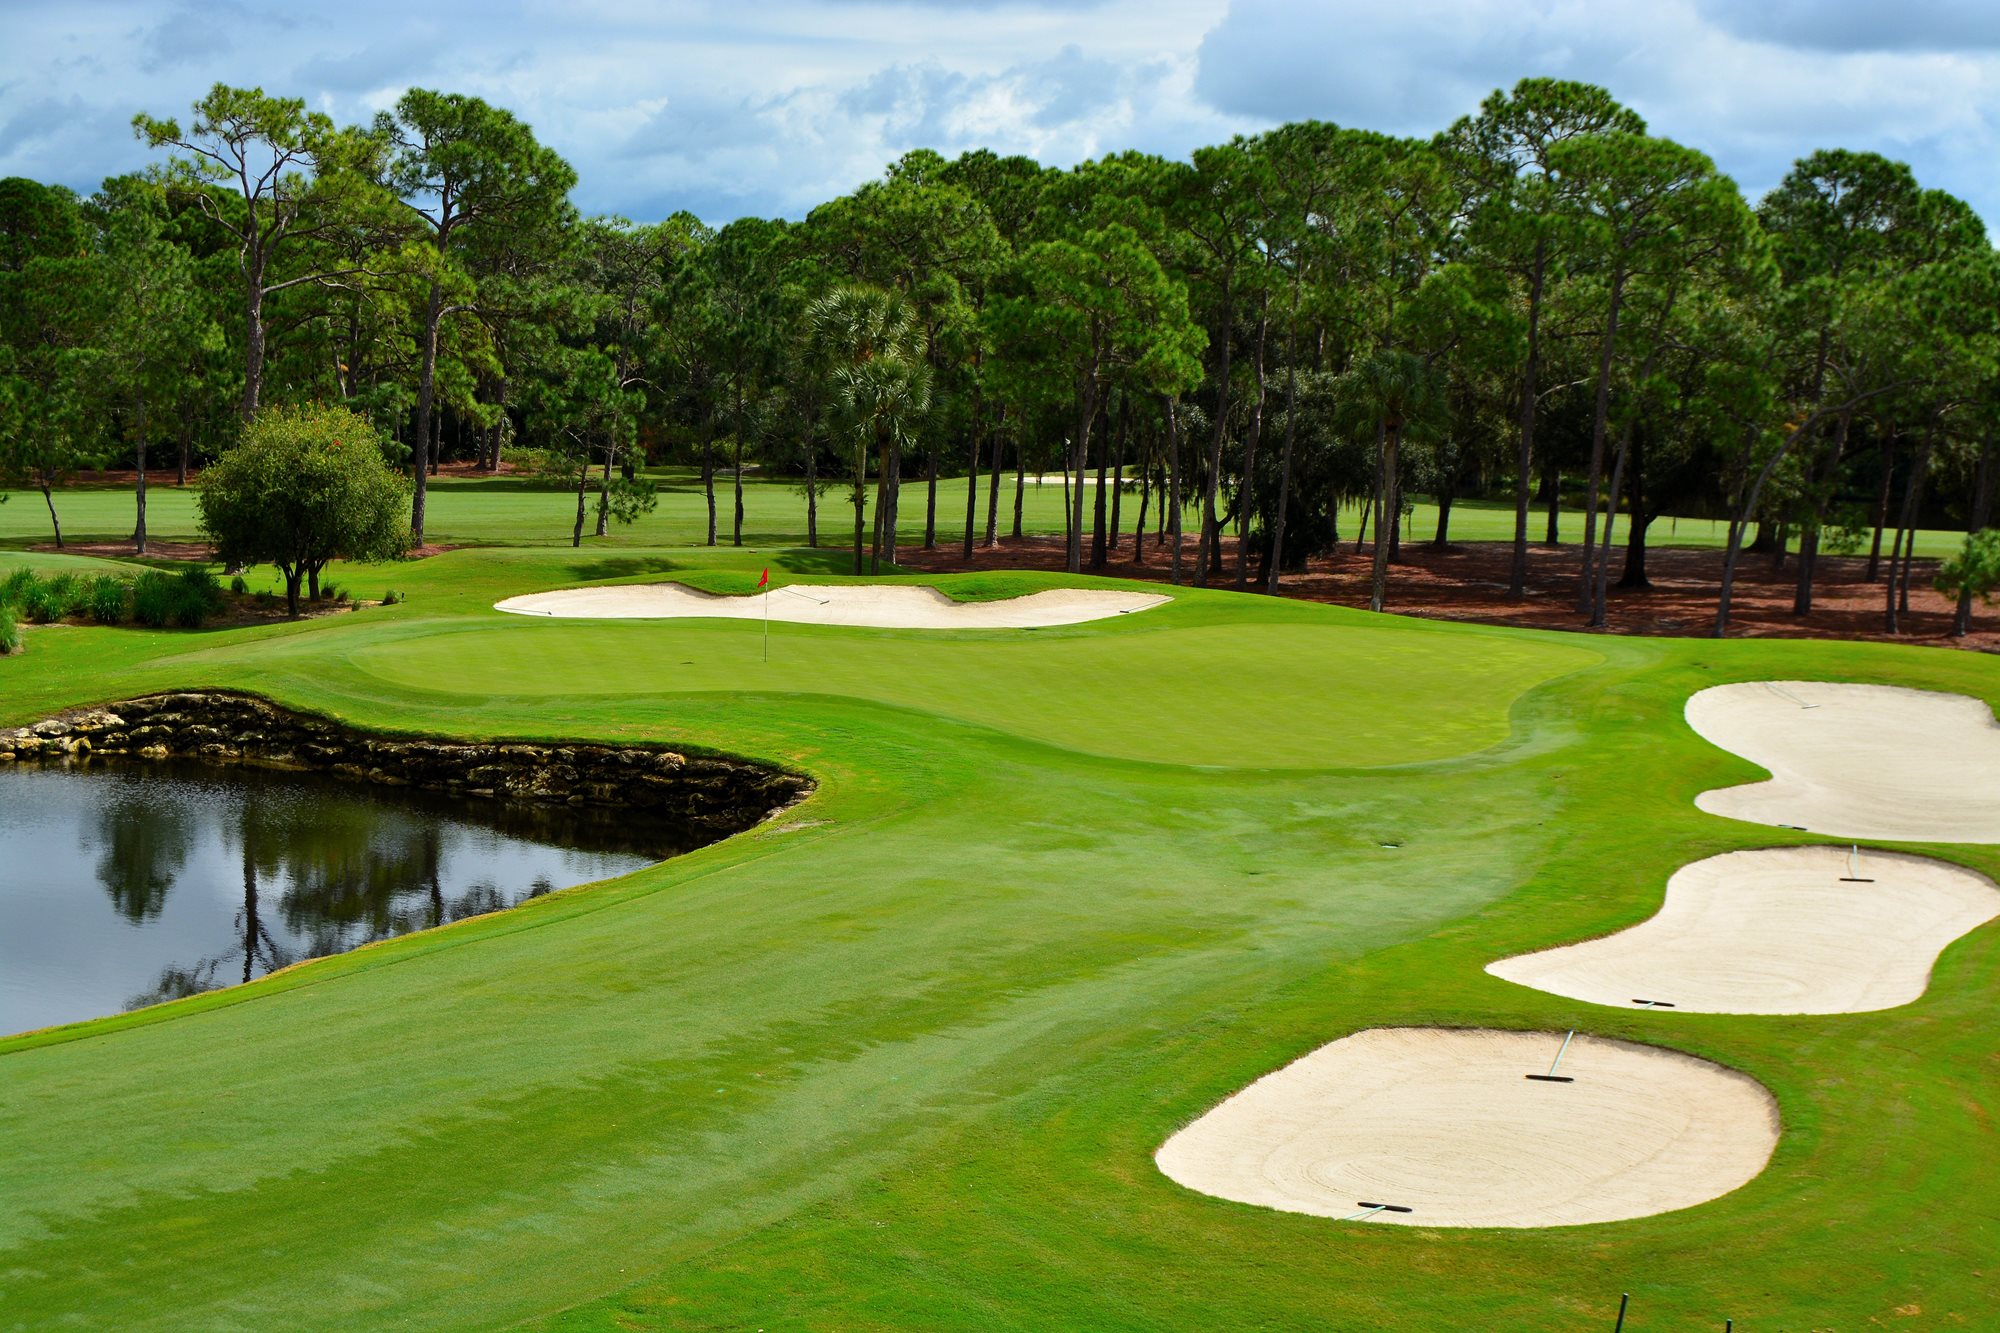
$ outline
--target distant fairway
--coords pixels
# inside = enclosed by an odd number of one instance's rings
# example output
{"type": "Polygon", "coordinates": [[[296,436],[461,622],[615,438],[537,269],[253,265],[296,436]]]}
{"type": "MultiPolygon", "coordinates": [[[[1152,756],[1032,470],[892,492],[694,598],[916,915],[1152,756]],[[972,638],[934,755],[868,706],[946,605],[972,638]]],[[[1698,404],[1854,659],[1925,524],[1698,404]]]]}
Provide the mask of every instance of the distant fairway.
{"type": "MultiPolygon", "coordinates": [[[[1989,922],[1945,948],[1920,999],[1876,1014],[1684,1014],[1594,1006],[1488,976],[1487,962],[1626,929],[1655,915],[1670,870],[1704,855],[1818,839],[1701,813],[1695,795],[1763,776],[1689,730],[1681,710],[1699,689],[1744,680],[1868,680],[2000,700],[2000,664],[1985,656],[1863,643],[1590,638],[1391,618],[1193,588],[1145,614],[1043,631],[943,632],[774,626],[768,667],[756,623],[540,621],[493,611],[503,596],[601,581],[682,577],[710,591],[746,591],[767,564],[779,580],[838,578],[839,552],[649,547],[686,526],[685,497],[613,550],[568,551],[560,497],[440,486],[438,537],[550,543],[335,571],[343,587],[410,600],[298,624],[193,633],[31,626],[25,656],[0,659],[0,725],[160,688],[235,687],[377,728],[478,737],[649,739],[745,754],[811,772],[819,791],[778,822],[650,869],[182,1002],[0,1045],[0,1327],[708,1329],[1609,1329],[1621,1290],[1633,1293],[1633,1329],[1976,1326],[1990,1307],[2000,1089],[1992,1059],[2000,928],[1989,922]],[[1740,1189],[1680,1212],[1608,1224],[1498,1231],[1356,1225],[1229,1202],[1175,1185],[1152,1161],[1169,1136],[1259,1077],[1357,1030],[1430,1025],[1566,1032],[1667,1046],[1748,1074],[1776,1097],[1782,1128],[1771,1163],[1740,1189]]],[[[941,580],[956,596],[995,597],[1065,585],[1155,587],[1027,574],[941,580]]],[[[2000,876],[2000,848],[1915,846],[1920,852],[2000,876]]],[[[776,488],[757,497],[758,524],[779,531],[797,500],[776,488]]],[[[20,496],[0,510],[9,540],[33,535],[20,496]]]]}
{"type": "MultiPolygon", "coordinates": [[[[486,479],[443,478],[429,483],[427,539],[454,545],[569,546],[575,510],[574,494],[509,476],[486,479]]],[[[594,508],[585,521],[586,544],[643,547],[700,544],[706,537],[706,506],[698,476],[684,468],[654,470],[661,487],[658,509],[630,526],[614,525],[605,538],[596,538],[594,508]]],[[[134,529],[134,502],[131,487],[85,485],[56,492],[66,540],[74,542],[125,541],[134,529]]],[[[745,479],[745,543],[752,545],[804,544],[807,503],[798,485],[788,480],[745,479]]],[[[47,511],[38,491],[0,491],[0,547],[49,543],[52,539],[47,511]]],[[[148,495],[149,532],[157,541],[195,540],[198,536],[192,490],[163,485],[156,476],[148,495]]],[[[1453,507],[1450,534],[1454,542],[1512,541],[1514,510],[1501,502],[1460,500],[1453,507]]],[[[1064,489],[1058,476],[1024,487],[1024,529],[1029,535],[1064,532],[1064,489]]],[[[1651,546],[1722,547],[1728,539],[1726,522],[1662,517],[1649,530],[1651,546]]],[[[966,481],[961,477],[938,482],[937,541],[948,546],[963,539],[966,481]]],[[[837,486],[819,499],[820,544],[836,548],[851,538],[853,512],[846,492],[837,486]]],[[[906,480],[898,528],[905,542],[922,541],[926,486],[906,480]]],[[[1917,555],[1938,558],[1958,551],[1963,531],[1923,530],[1916,539],[1917,555]]],[[[1437,508],[1420,496],[1407,525],[1406,540],[1427,542],[1435,532],[1437,508]]],[[[717,482],[718,540],[730,544],[733,496],[727,476],[717,482]]],[[[1011,533],[1014,489],[1010,472],[1002,477],[999,532],[1011,533]]],[[[1560,536],[1566,543],[1582,540],[1582,510],[1568,507],[1561,512],[1560,536]]],[[[1121,517],[1128,534],[1137,519],[1138,492],[1135,484],[1123,496],[1121,517]]],[[[1340,514],[1341,530],[1351,542],[1360,522],[1359,508],[1349,504],[1340,514]]],[[[1546,532],[1546,514],[1538,508],[1531,517],[1530,538],[1539,542],[1546,532]]],[[[1198,512],[1192,505],[1183,523],[1191,549],[1198,526],[1198,512]]],[[[975,528],[983,537],[987,494],[982,480],[975,528]]],[[[1149,531],[1158,528],[1160,507],[1156,497],[1147,507],[1149,531]]],[[[1621,516],[1614,540],[1622,549],[1626,524],[1621,516]]]]}

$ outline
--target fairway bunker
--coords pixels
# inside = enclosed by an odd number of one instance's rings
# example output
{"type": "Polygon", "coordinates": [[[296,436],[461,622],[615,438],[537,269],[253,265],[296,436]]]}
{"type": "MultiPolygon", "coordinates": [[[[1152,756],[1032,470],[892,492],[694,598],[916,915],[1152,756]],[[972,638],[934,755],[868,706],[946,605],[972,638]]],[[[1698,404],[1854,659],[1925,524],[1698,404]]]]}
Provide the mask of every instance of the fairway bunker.
{"type": "Polygon", "coordinates": [[[1606,1222],[1687,1208],[1731,1192],[1761,1172],[1777,1143],[1776,1103],[1756,1080],[1709,1062],[1665,1049],[1576,1035],[1561,1060],[1571,1083],[1534,1082],[1523,1075],[1547,1069],[1564,1041],[1563,1033],[1377,1027],[1334,1041],[1246,1087],[1168,1139],[1155,1158],[1165,1175],[1191,1189],[1233,1201],[1368,1224],[1521,1228],[1606,1222]]]}
{"type": "Polygon", "coordinates": [[[1700,809],[1723,817],[1847,838],[1978,843],[2000,843],[2000,729],[1988,704],[1967,696],[1880,685],[1795,681],[1723,684],[1690,697],[1684,715],[1701,737],[1770,771],[1768,781],[1702,792],[1695,800],[1700,809]]]}
{"type": "Polygon", "coordinates": [[[1597,1004],[1724,1013],[1799,1014],[1862,1012],[1896,1007],[1921,997],[1938,953],[1968,931],[2000,915],[2000,889],[1982,875],[1941,861],[1905,855],[1819,846],[1736,851],[1685,865],[1669,879],[1661,911],[1643,923],[1609,936],[1493,962],[1485,970],[1518,984],[1597,1004]]]}
{"type": "Polygon", "coordinates": [[[523,615],[603,619],[721,618],[856,627],[904,629],[1025,629],[1070,625],[1144,611],[1172,600],[1164,595],[1097,589],[1051,589],[1003,600],[958,602],[927,585],[791,585],[748,596],[718,596],[670,583],[577,588],[505,598],[495,609],[523,615]]]}

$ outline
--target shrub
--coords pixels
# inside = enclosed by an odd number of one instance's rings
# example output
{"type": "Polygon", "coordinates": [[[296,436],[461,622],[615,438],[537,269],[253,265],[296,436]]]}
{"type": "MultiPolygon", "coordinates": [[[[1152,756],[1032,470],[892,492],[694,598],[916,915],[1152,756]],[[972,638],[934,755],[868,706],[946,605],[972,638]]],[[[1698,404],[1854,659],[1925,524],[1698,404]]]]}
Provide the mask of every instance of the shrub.
{"type": "Polygon", "coordinates": [[[118,625],[125,617],[128,592],[126,582],[115,575],[103,574],[90,581],[86,596],[86,607],[91,617],[100,625],[118,625]]]}
{"type": "Polygon", "coordinates": [[[170,618],[175,625],[185,628],[199,628],[208,617],[220,609],[223,601],[220,585],[214,573],[204,565],[189,565],[173,576],[169,607],[170,618]]]}
{"type": "Polygon", "coordinates": [[[67,612],[66,590],[58,587],[54,581],[38,583],[29,590],[21,605],[22,614],[32,623],[47,623],[61,619],[67,612]]]}
{"type": "Polygon", "coordinates": [[[21,647],[21,634],[13,613],[8,605],[0,602],[0,655],[6,655],[19,651],[21,647]]]}
{"type": "Polygon", "coordinates": [[[17,607],[23,604],[29,592],[38,584],[39,580],[31,569],[24,567],[15,570],[4,582],[0,582],[0,605],[4,605],[17,607]]]}
{"type": "Polygon", "coordinates": [[[166,574],[157,570],[147,570],[136,579],[131,589],[132,615],[137,622],[152,628],[163,628],[169,623],[174,608],[175,592],[173,580],[166,574]]]}
{"type": "Polygon", "coordinates": [[[231,592],[239,597],[245,595],[249,592],[247,581],[240,573],[231,578],[230,588],[231,592]]]}
{"type": "Polygon", "coordinates": [[[320,593],[322,600],[329,602],[338,603],[346,600],[347,594],[335,584],[327,583],[322,585],[320,593]]]}
{"type": "Polygon", "coordinates": [[[391,606],[401,603],[404,599],[403,595],[392,589],[386,591],[382,600],[382,605],[391,606]]]}

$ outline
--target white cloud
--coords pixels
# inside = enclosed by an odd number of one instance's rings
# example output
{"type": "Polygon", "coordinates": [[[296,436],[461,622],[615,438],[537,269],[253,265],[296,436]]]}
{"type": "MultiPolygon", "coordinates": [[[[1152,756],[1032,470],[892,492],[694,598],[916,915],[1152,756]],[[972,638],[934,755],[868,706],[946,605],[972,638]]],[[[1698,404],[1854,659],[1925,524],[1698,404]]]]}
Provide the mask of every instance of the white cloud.
{"type": "Polygon", "coordinates": [[[412,84],[473,93],[511,108],[579,168],[579,205],[648,219],[685,206],[717,222],[744,212],[793,215],[872,176],[905,149],[990,147],[1060,164],[1130,147],[1175,154],[1286,119],[1309,116],[1400,133],[1429,134],[1524,75],[1549,74],[1603,83],[1665,132],[1708,151],[1752,193],[1770,186],[1797,155],[1834,143],[1906,157],[1925,183],[1953,190],[2000,217],[1990,163],[2000,159],[2000,5],[1991,0],[1546,0],[985,0],[971,4],[934,0],[581,0],[349,0],[336,9],[304,9],[268,1],[71,0],[65,5],[0,4],[0,170],[90,189],[105,175],[142,166],[148,157],[125,128],[134,111],[178,115],[217,79],[302,97],[339,118],[361,121],[412,84]]]}

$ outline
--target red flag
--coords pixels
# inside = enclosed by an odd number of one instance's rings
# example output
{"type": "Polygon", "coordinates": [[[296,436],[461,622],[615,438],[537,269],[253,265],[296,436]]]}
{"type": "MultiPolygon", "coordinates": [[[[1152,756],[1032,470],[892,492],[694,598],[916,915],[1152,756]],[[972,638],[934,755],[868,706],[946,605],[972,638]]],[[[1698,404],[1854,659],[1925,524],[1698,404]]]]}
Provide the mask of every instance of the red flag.
{"type": "Polygon", "coordinates": [[[757,587],[761,589],[768,586],[768,566],[762,572],[757,587]]]}

